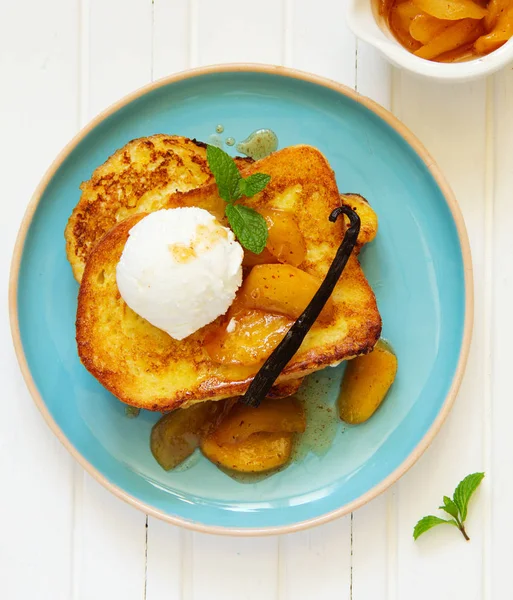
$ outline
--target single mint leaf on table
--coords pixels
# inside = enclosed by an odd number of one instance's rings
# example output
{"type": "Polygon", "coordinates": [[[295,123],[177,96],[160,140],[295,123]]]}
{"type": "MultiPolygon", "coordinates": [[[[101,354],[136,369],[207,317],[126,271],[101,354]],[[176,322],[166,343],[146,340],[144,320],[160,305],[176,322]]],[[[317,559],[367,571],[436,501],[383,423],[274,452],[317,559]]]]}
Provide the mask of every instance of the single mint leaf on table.
{"type": "Polygon", "coordinates": [[[443,496],[443,504],[439,508],[455,518],[447,520],[434,516],[428,516],[423,518],[415,525],[413,535],[415,540],[423,533],[435,526],[444,523],[450,524],[456,526],[460,531],[467,542],[470,539],[467,533],[464,525],[467,515],[469,501],[484,477],[485,473],[479,472],[467,476],[459,483],[454,493],[453,500],[447,496],[443,496]]]}
{"type": "Polygon", "coordinates": [[[425,517],[418,521],[414,528],[413,536],[416,541],[419,536],[434,527],[441,524],[449,524],[458,527],[456,521],[452,520],[447,520],[431,515],[425,517]]]}
{"type": "Polygon", "coordinates": [[[239,188],[242,196],[251,197],[264,190],[270,181],[271,176],[263,173],[256,173],[251,175],[244,179],[241,179],[239,183],[239,188]]]}
{"type": "Polygon", "coordinates": [[[447,496],[443,496],[444,505],[440,506],[439,508],[458,520],[458,508],[457,506],[452,499],[447,496]]]}
{"type": "Polygon", "coordinates": [[[207,161],[211,171],[215,179],[220,197],[228,203],[240,197],[239,187],[239,183],[242,178],[234,161],[228,154],[219,148],[211,145],[207,145],[207,161]]]}
{"type": "Polygon", "coordinates": [[[484,477],[484,473],[479,472],[468,475],[458,485],[454,493],[454,501],[459,511],[462,523],[466,520],[469,501],[484,477]]]}
{"type": "Polygon", "coordinates": [[[249,250],[259,255],[266,246],[268,235],[267,225],[264,217],[253,209],[244,205],[238,204],[228,204],[226,207],[226,215],[230,225],[234,233],[242,245],[249,250]]]}

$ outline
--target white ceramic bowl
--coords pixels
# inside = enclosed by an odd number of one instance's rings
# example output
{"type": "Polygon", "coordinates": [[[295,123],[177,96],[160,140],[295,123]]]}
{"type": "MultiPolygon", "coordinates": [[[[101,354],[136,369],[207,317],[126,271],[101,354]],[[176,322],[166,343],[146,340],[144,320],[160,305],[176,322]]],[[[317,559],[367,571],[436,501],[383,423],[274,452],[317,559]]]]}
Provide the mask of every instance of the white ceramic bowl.
{"type": "Polygon", "coordinates": [[[397,66],[408,70],[414,73],[435,79],[451,81],[463,81],[486,76],[500,69],[513,60],[513,39],[497,50],[483,57],[472,60],[456,63],[439,63],[419,58],[404,48],[393,36],[383,18],[380,18],[373,5],[372,0],[350,0],[347,18],[349,27],[357,37],[379,49],[387,59],[397,66]]]}

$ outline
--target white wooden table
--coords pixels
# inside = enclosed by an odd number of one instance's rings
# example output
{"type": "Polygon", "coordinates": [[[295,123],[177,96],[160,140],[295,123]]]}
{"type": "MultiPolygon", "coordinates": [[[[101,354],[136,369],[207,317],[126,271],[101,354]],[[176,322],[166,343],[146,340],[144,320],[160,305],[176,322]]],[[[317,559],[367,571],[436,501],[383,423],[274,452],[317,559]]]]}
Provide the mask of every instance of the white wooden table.
{"type": "Polygon", "coordinates": [[[352,599],[357,600],[499,600],[511,598],[513,459],[513,401],[510,394],[513,285],[513,69],[470,84],[444,85],[418,79],[389,67],[373,49],[356,41],[344,24],[345,0],[33,0],[18,1],[0,0],[0,164],[2,209],[0,219],[2,409],[0,415],[0,598],[7,600],[204,600],[352,599]],[[25,388],[12,350],[7,316],[6,289],[10,257],[18,225],[34,188],[57,152],[90,118],[118,98],[149,81],[192,66],[237,61],[277,63],[312,71],[352,86],[389,108],[417,134],[441,165],[457,195],[467,223],[473,251],[476,297],[475,331],[467,373],[455,407],[435,442],[413,469],[387,493],[354,514],[317,529],[288,536],[251,539],[219,538],[183,531],[148,517],[113,497],[81,470],[47,428],[25,388]],[[466,544],[455,529],[440,527],[414,544],[411,533],[416,519],[435,510],[441,500],[465,474],[482,469],[488,474],[471,508],[467,526],[472,540],[466,544]]]}

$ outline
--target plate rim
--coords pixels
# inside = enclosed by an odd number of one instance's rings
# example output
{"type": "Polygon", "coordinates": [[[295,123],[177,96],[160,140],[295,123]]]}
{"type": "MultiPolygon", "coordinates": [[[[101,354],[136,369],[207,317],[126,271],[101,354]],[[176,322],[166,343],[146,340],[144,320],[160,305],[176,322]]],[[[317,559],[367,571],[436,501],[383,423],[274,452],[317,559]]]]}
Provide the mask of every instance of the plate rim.
{"type": "Polygon", "coordinates": [[[16,239],[10,267],[8,302],[11,333],[17,359],[26,385],[37,407],[51,430],[79,464],[104,487],[120,499],[149,515],[177,526],[203,533],[237,536],[260,536],[292,533],[329,522],[356,510],[384,492],[413,466],[433,441],[453,406],[464,374],[469,353],[473,327],[474,301],[473,271],[470,244],[461,210],[454,194],[445,177],[433,158],[417,137],[394,115],[376,102],[345,85],[328,78],[304,71],[276,65],[256,63],[226,63],[188,69],[162,78],[139,88],[123,97],[98,114],[71,139],[59,153],[48,168],[35,190],[24,214],[16,239]],[[440,410],[428,430],[412,451],[399,466],[382,481],[354,500],[324,514],[292,524],[253,528],[246,528],[204,524],[166,513],[136,498],[112,482],[87,460],[82,455],[55,422],[38,390],[29,368],[21,340],[17,300],[19,273],[26,237],[42,195],[58,169],[74,148],[101,122],[131,102],[158,88],[181,81],[210,74],[230,73],[235,72],[261,73],[286,77],[315,84],[334,91],[364,106],[383,120],[411,146],[426,166],[441,190],[455,223],[462,254],[465,296],[465,312],[463,334],[457,365],[450,388],[440,410]]]}

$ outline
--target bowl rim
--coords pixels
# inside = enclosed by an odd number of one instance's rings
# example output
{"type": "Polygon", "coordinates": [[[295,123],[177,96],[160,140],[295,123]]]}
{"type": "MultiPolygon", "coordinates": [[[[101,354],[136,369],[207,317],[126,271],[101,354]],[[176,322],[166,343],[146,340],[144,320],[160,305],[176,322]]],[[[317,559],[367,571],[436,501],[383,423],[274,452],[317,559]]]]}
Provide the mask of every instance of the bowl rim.
{"type": "Polygon", "coordinates": [[[16,354],[24,380],[37,407],[50,428],[64,446],[83,468],[108,490],[122,500],[149,515],[178,526],[203,533],[239,536],[259,536],[292,533],[328,522],[354,511],[385,491],[413,466],[435,438],[453,405],[462,380],[469,352],[473,326],[474,296],[472,263],[470,245],[462,213],[453,192],[438,166],[421,142],[388,110],[352,89],[335,81],[316,75],[287,67],[256,63],[228,63],[190,69],[167,76],[144,86],[125,96],[100,113],[78,132],[56,157],[44,175],[34,192],[22,220],[14,248],[10,270],[8,303],[11,331],[16,354]],[[464,274],[465,302],[465,313],[463,334],[458,362],[449,391],[439,412],[425,435],[406,459],[382,481],[356,499],[330,512],[292,524],[253,528],[236,528],[214,525],[207,525],[164,512],[136,498],[112,482],[81,455],[54,420],[38,390],[29,368],[21,340],[17,300],[19,273],[26,237],[34,215],[44,191],[62,163],[79,142],[101,122],[134,100],[149,92],[173,83],[210,74],[235,72],[260,73],[285,77],[312,83],[332,90],[362,105],[381,118],[411,146],[423,161],[440,188],[454,220],[461,248],[464,274]]]}
{"type": "MultiPolygon", "coordinates": [[[[348,26],[355,36],[376,48],[390,61],[397,66],[417,75],[448,82],[467,81],[492,74],[513,61],[513,38],[509,40],[501,47],[481,57],[456,63],[442,63],[418,57],[403,47],[387,29],[390,34],[385,40],[381,40],[359,23],[355,16],[359,9],[361,0],[351,0],[346,11],[346,18],[348,26]]],[[[379,22],[371,5],[371,0],[365,0],[369,5],[369,10],[372,14],[372,18],[379,30],[384,31],[384,26],[379,22]]]]}

